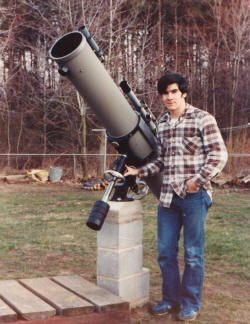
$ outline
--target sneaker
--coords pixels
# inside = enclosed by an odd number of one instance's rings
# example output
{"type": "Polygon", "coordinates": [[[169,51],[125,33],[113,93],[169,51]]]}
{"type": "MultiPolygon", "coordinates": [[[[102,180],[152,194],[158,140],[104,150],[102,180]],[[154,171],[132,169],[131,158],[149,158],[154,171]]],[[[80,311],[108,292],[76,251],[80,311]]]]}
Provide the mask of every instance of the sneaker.
{"type": "Polygon", "coordinates": [[[194,321],[196,318],[198,314],[198,312],[193,310],[187,309],[183,308],[185,309],[182,309],[177,315],[177,319],[181,321],[194,321]]]}
{"type": "Polygon", "coordinates": [[[164,300],[162,300],[157,304],[152,306],[151,311],[152,314],[155,315],[164,315],[169,314],[174,312],[179,311],[179,307],[177,306],[173,306],[169,304],[164,300]]]}

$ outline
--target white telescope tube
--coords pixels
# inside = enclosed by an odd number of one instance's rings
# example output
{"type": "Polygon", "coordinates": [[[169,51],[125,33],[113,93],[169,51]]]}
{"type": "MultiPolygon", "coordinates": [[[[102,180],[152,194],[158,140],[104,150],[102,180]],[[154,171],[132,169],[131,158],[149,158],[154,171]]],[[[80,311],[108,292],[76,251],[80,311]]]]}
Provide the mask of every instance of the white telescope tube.
{"type": "MultiPolygon", "coordinates": [[[[128,162],[138,166],[143,164],[154,152],[156,148],[152,144],[154,141],[154,135],[147,126],[143,122],[139,116],[132,108],[103,65],[92,50],[83,34],[79,31],[74,31],[64,35],[56,41],[49,51],[50,58],[58,63],[60,73],[67,76],[88,104],[90,108],[94,111],[97,117],[103,125],[114,142],[116,138],[119,139],[125,137],[127,142],[126,147],[127,151],[122,153],[128,155],[128,162]],[[138,127],[139,122],[141,126],[138,127]]],[[[145,180],[154,194],[159,197],[162,176],[158,175],[145,180]]],[[[122,142],[117,141],[120,146],[122,142]]]]}
{"type": "MultiPolygon", "coordinates": [[[[71,81],[79,92],[83,97],[94,112],[109,134],[113,137],[121,137],[127,135],[135,128],[138,123],[138,116],[127,101],[108,73],[104,66],[99,60],[87,42],[82,33],[78,31],[74,31],[63,36],[55,42],[49,52],[50,58],[57,62],[66,75],[71,81]]],[[[129,145],[134,155],[141,159],[146,158],[152,151],[152,149],[139,130],[129,139],[129,145]]]]}

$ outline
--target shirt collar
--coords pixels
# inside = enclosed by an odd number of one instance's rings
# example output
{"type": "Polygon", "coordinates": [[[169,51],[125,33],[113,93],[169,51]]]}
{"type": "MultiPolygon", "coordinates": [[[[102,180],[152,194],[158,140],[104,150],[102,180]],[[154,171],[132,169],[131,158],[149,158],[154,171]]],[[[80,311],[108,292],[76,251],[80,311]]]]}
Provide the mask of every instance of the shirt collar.
{"type": "MultiPolygon", "coordinates": [[[[193,115],[193,108],[195,108],[188,103],[186,103],[185,106],[185,108],[181,116],[179,116],[178,120],[182,120],[184,118],[191,118],[193,115]]],[[[168,111],[160,118],[160,122],[170,122],[171,117],[169,112],[168,111]]]]}

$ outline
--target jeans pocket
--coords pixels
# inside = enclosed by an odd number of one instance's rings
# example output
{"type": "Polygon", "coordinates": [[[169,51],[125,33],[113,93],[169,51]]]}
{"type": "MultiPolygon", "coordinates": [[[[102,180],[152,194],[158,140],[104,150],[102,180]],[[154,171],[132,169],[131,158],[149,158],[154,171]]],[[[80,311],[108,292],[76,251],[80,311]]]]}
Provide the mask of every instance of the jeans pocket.
{"type": "Polygon", "coordinates": [[[200,188],[196,191],[186,191],[187,197],[192,198],[198,198],[202,199],[202,190],[204,189],[200,188]]]}
{"type": "Polygon", "coordinates": [[[208,193],[207,192],[206,190],[205,193],[204,200],[207,207],[208,208],[210,208],[212,205],[212,199],[208,193]]]}

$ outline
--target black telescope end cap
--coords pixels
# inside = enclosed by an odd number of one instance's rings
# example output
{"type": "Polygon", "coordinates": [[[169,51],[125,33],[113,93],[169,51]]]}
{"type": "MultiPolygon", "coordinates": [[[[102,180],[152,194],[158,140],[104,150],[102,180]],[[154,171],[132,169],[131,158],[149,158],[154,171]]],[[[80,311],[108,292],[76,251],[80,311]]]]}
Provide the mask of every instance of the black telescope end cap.
{"type": "Polygon", "coordinates": [[[110,207],[109,204],[101,200],[97,200],[94,204],[91,211],[87,221],[86,225],[90,228],[97,231],[101,229],[105,219],[108,213],[110,207]]]}

